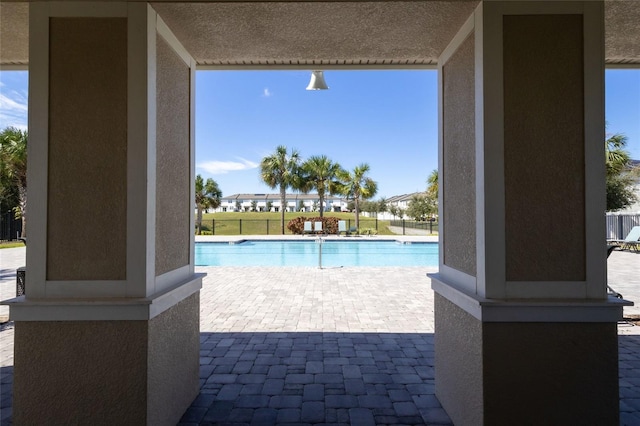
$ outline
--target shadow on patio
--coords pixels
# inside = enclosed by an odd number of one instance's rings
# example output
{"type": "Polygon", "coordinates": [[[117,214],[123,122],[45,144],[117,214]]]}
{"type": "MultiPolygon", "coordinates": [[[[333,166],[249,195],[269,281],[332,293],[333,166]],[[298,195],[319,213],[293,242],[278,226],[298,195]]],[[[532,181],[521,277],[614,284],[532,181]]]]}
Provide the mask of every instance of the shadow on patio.
{"type": "MultiPolygon", "coordinates": [[[[430,333],[352,333],[284,332],[210,333],[201,333],[200,364],[200,394],[185,413],[179,425],[234,424],[311,424],[320,423],[364,425],[382,424],[452,424],[434,394],[434,335],[430,333]]],[[[630,425],[640,424],[640,335],[619,335],[620,424],[630,425]]],[[[0,367],[1,426],[11,425],[13,366],[0,367]]],[[[12,322],[2,326],[2,333],[12,332],[12,322]]]]}
{"type": "Polygon", "coordinates": [[[201,333],[200,394],[184,415],[181,424],[245,424],[320,423],[343,424],[452,424],[435,396],[433,333],[338,333],[316,332],[239,332],[234,333],[201,333]]]}

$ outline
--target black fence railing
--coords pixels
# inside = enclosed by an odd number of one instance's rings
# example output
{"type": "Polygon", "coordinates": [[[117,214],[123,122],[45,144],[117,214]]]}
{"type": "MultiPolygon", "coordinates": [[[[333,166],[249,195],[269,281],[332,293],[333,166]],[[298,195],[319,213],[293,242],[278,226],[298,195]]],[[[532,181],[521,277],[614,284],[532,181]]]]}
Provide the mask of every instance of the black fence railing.
{"type": "Polygon", "coordinates": [[[394,228],[401,228],[403,235],[413,234],[413,235],[426,233],[433,234],[438,232],[438,222],[434,220],[423,221],[407,220],[402,219],[402,220],[390,220],[390,226],[394,228]]]}
{"type": "MultiPolygon", "coordinates": [[[[281,235],[281,223],[279,219],[212,219],[212,220],[202,220],[202,235],[281,235]]],[[[371,229],[378,231],[379,223],[377,218],[360,217],[360,230],[371,229]]],[[[347,223],[347,230],[355,226],[355,219],[344,219],[347,223]]],[[[289,235],[293,234],[287,227],[288,219],[285,223],[285,234],[289,235]]]]}
{"type": "Polygon", "coordinates": [[[21,235],[22,227],[22,223],[21,219],[15,219],[15,213],[11,210],[0,213],[0,240],[5,241],[17,240],[21,235]]]}
{"type": "MultiPolygon", "coordinates": [[[[202,235],[281,235],[280,219],[209,219],[202,221],[202,235]]],[[[436,234],[438,231],[438,222],[434,221],[424,221],[402,220],[380,221],[376,218],[364,217],[360,216],[358,232],[366,233],[370,230],[380,231],[381,226],[384,228],[388,225],[392,233],[399,235],[423,235],[436,234]]],[[[347,229],[352,230],[355,226],[355,219],[344,219],[347,223],[347,229]]],[[[293,233],[286,228],[287,220],[285,223],[285,234],[291,235],[293,233]]]]}

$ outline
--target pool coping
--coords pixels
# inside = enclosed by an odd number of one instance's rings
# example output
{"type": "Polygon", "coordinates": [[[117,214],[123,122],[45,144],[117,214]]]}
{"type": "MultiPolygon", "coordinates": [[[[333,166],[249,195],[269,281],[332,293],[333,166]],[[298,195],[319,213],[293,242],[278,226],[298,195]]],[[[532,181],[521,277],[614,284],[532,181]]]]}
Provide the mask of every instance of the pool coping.
{"type": "MultiPolygon", "coordinates": [[[[199,235],[195,235],[195,242],[231,243],[238,244],[249,240],[258,241],[301,241],[317,239],[317,235],[249,235],[227,236],[199,235]]],[[[416,242],[416,243],[425,242],[437,243],[439,241],[438,236],[417,236],[413,235],[409,236],[349,236],[327,235],[322,235],[322,240],[367,241],[395,241],[403,243],[407,243],[416,242]]]]}

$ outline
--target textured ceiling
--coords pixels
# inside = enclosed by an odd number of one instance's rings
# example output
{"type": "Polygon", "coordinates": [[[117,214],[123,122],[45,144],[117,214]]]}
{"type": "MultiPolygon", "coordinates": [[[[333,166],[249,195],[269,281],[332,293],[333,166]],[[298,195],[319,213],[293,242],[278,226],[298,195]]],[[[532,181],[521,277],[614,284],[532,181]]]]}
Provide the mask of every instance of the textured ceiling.
{"type": "MultiPolygon", "coordinates": [[[[258,68],[263,66],[312,68],[317,65],[327,68],[354,65],[368,65],[372,67],[406,67],[435,65],[439,55],[479,1],[448,1],[427,0],[423,1],[292,2],[157,2],[151,3],[201,67],[258,68]]],[[[640,0],[611,0],[605,2],[606,60],[608,64],[630,64],[640,66],[640,0]]],[[[0,65],[28,65],[28,2],[0,2],[0,65]]]]}
{"type": "Polygon", "coordinates": [[[477,5],[475,1],[384,2],[255,3],[192,4],[152,3],[154,7],[196,60],[199,64],[222,65],[247,64],[251,65],[272,64],[280,65],[301,64],[317,64],[424,65],[435,64],[439,55],[477,5]],[[189,26],[181,24],[189,21],[189,26]]]}
{"type": "Polygon", "coordinates": [[[0,3],[0,65],[15,64],[28,64],[28,3],[0,3]]]}
{"type": "Polygon", "coordinates": [[[632,63],[640,66],[640,1],[634,0],[627,0],[625,1],[611,1],[605,2],[605,56],[608,63],[615,64],[619,64],[632,63]]]}

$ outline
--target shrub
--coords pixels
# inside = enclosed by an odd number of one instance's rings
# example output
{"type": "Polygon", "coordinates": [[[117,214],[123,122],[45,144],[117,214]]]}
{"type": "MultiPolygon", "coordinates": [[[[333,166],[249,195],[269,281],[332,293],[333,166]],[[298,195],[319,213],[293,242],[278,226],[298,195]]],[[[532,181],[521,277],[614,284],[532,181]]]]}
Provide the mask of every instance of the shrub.
{"type": "Polygon", "coordinates": [[[378,233],[378,231],[374,228],[361,228],[358,233],[361,235],[369,235],[367,236],[377,235],[378,233]]]}
{"type": "Polygon", "coordinates": [[[337,234],[338,230],[338,222],[339,218],[335,217],[314,217],[310,218],[303,216],[292,219],[288,222],[287,227],[293,234],[304,234],[304,222],[308,221],[311,222],[319,222],[319,221],[323,223],[323,232],[330,234],[337,234]]]}

